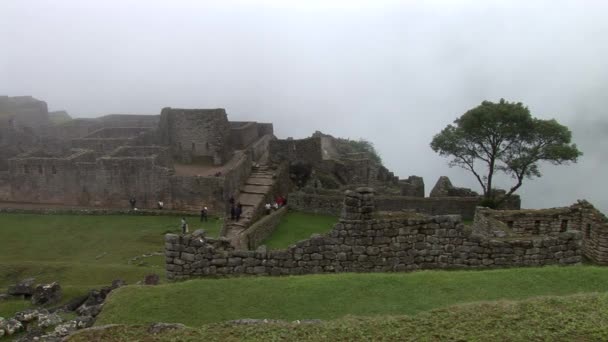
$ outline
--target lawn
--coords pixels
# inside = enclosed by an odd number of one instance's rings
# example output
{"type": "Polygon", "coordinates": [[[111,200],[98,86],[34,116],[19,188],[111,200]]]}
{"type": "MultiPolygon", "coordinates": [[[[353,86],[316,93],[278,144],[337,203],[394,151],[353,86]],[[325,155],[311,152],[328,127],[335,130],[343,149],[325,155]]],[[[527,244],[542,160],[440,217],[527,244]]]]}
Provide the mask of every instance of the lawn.
{"type": "Polygon", "coordinates": [[[273,235],[262,243],[271,249],[280,249],[285,248],[292,244],[301,240],[308,239],[311,235],[316,233],[320,234],[328,232],[333,228],[334,224],[338,221],[337,217],[333,216],[305,213],[301,212],[289,211],[282,219],[273,235]]]}
{"type": "Polygon", "coordinates": [[[178,322],[195,327],[205,324],[243,318],[266,318],[290,320],[305,319],[337,319],[345,316],[408,315],[461,303],[495,300],[519,300],[537,296],[558,295],[608,291],[608,268],[593,266],[573,266],[566,267],[522,268],[482,271],[425,271],[410,273],[335,274],[282,277],[246,277],[227,279],[201,279],[154,287],[132,286],[120,289],[111,296],[96,324],[100,325],[113,323],[142,324],[157,322],[178,322]]]}
{"type": "Polygon", "coordinates": [[[236,325],[221,323],[169,332],[158,335],[151,335],[146,332],[146,326],[115,326],[100,330],[83,331],[70,338],[69,342],[109,341],[292,341],[495,341],[608,341],[608,293],[595,293],[559,297],[543,297],[520,301],[503,301],[457,305],[425,312],[412,316],[391,316],[357,317],[351,316],[318,324],[278,324],[236,325]]]}
{"type": "MultiPolygon", "coordinates": [[[[23,278],[34,277],[40,282],[58,281],[64,289],[66,299],[83,293],[89,289],[107,285],[114,279],[121,278],[131,284],[143,279],[146,274],[157,273],[164,279],[164,254],[131,261],[135,257],[154,252],[164,252],[164,234],[168,232],[179,232],[180,218],[173,216],[95,215],[46,215],[24,214],[0,214],[0,292],[9,285],[23,278]]],[[[6,316],[28,304],[23,301],[0,302],[0,316],[6,316]]],[[[209,223],[203,226],[212,236],[218,234],[222,222],[213,218],[209,223]]],[[[193,229],[201,227],[195,216],[187,219],[193,229]]]]}

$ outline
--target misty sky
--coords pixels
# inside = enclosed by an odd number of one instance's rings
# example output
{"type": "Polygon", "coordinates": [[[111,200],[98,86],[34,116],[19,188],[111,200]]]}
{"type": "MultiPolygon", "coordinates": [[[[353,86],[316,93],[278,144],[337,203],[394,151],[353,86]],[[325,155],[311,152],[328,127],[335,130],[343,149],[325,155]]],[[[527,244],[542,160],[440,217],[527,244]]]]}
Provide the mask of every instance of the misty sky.
{"type": "Polygon", "coordinates": [[[449,175],[455,185],[478,188],[471,174],[447,167],[447,160],[435,155],[429,146],[432,137],[461,114],[485,100],[520,101],[529,106],[535,117],[556,119],[572,128],[574,140],[585,154],[576,165],[562,167],[544,166],[544,177],[525,183],[520,192],[525,207],[535,208],[566,205],[585,197],[607,212],[608,202],[604,177],[608,172],[608,117],[606,113],[608,86],[608,1],[320,1],[162,1],[0,0],[0,95],[32,95],[47,102],[50,110],[66,109],[73,117],[92,117],[113,113],[159,114],[161,107],[226,108],[230,120],[273,121],[277,137],[307,137],[316,130],[346,138],[364,138],[374,142],[387,167],[403,178],[414,174],[424,177],[428,193],[440,175],[449,175]]]}

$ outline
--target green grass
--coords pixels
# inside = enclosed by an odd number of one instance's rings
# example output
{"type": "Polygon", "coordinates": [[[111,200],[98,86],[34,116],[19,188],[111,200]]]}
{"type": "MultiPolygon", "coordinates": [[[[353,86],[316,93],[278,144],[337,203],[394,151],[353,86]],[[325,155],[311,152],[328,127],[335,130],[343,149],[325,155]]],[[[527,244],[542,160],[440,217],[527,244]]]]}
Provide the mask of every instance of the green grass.
{"type": "Polygon", "coordinates": [[[262,243],[271,249],[280,249],[285,248],[292,244],[301,240],[307,239],[313,234],[317,233],[321,234],[330,231],[338,220],[337,217],[325,215],[312,214],[290,211],[282,219],[278,227],[271,237],[262,243]]]}
{"type": "Polygon", "coordinates": [[[223,279],[202,279],[153,287],[131,286],[123,288],[112,294],[97,322],[98,325],[111,323],[142,324],[157,322],[178,322],[191,326],[242,318],[268,318],[289,320],[304,319],[334,319],[349,315],[365,316],[414,314],[433,309],[461,303],[502,299],[515,300],[547,295],[566,295],[584,292],[599,292],[608,291],[608,268],[589,266],[527,268],[484,271],[426,271],[410,273],[343,274],[284,277],[258,277],[223,279]]]}
{"type": "Polygon", "coordinates": [[[307,325],[290,323],[284,324],[234,325],[223,323],[213,324],[194,329],[190,328],[156,335],[147,335],[145,326],[120,326],[94,331],[83,331],[70,338],[69,342],[109,341],[303,341],[505,341],[608,341],[608,293],[594,293],[559,297],[543,297],[519,301],[502,301],[457,305],[425,312],[412,316],[392,316],[358,317],[351,316],[318,324],[307,325]]]}
{"type": "MultiPolygon", "coordinates": [[[[164,277],[164,256],[154,256],[131,262],[134,257],[153,252],[164,252],[164,233],[169,232],[179,232],[180,218],[173,216],[95,215],[46,215],[24,214],[0,214],[0,292],[9,285],[26,277],[35,277],[38,282],[58,281],[63,286],[66,300],[94,288],[109,285],[113,279],[121,278],[131,284],[143,279],[146,274],[156,273],[164,277]]],[[[0,302],[0,316],[5,317],[28,305],[25,301],[12,301],[0,302]]],[[[211,236],[217,236],[221,225],[221,221],[213,219],[203,226],[211,236]]],[[[195,216],[187,219],[192,229],[200,228],[200,224],[195,216]]]]}

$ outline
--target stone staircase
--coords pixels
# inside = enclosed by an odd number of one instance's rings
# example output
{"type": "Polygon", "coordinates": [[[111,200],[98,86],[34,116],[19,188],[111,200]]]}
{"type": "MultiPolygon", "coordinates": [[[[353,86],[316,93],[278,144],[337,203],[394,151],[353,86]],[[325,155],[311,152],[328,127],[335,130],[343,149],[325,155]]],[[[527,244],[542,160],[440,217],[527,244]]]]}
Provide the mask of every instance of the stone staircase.
{"type": "Polygon", "coordinates": [[[246,182],[240,189],[240,194],[235,200],[236,203],[242,203],[243,210],[239,222],[227,220],[224,232],[224,236],[232,241],[235,247],[247,249],[247,246],[235,246],[239,243],[237,238],[239,234],[250,226],[258,218],[261,211],[266,203],[266,199],[270,192],[274,183],[274,172],[265,165],[252,166],[252,172],[246,182]]]}

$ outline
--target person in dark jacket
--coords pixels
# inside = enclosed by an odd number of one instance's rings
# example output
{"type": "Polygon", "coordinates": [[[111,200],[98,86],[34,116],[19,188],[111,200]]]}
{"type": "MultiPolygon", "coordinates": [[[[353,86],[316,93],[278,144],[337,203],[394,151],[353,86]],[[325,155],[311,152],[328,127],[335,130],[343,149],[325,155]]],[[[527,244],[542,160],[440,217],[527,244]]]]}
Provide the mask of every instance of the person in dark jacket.
{"type": "Polygon", "coordinates": [[[201,216],[200,218],[201,222],[207,222],[208,220],[208,209],[205,205],[201,210],[201,216]]]}
{"type": "Polygon", "coordinates": [[[240,219],[242,212],[242,204],[239,202],[236,207],[236,211],[235,213],[237,223],[240,219]]]}

